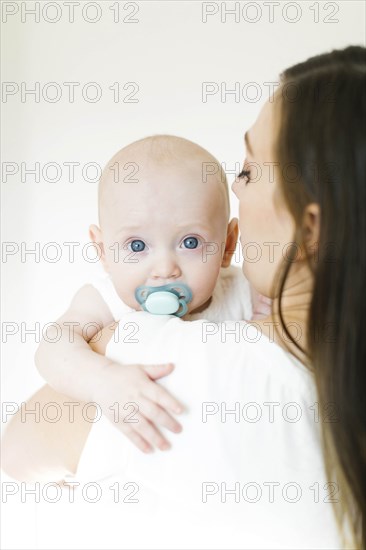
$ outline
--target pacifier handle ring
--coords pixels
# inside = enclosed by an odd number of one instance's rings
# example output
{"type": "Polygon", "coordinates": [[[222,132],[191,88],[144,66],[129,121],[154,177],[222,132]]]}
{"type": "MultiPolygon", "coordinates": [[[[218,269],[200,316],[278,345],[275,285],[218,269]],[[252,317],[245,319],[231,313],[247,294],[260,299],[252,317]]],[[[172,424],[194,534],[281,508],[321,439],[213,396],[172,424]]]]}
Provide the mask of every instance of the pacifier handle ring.
{"type": "Polygon", "coordinates": [[[186,302],[183,298],[180,298],[179,301],[181,308],[174,314],[178,317],[181,317],[185,315],[186,314],[188,310],[188,306],[186,302]]]}

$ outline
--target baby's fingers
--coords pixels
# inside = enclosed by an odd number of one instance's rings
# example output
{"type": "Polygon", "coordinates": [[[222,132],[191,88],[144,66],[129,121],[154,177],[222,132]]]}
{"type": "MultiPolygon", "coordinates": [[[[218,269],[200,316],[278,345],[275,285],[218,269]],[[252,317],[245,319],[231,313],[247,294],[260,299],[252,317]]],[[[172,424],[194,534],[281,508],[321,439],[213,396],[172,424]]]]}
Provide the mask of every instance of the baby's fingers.
{"type": "Polygon", "coordinates": [[[170,444],[168,441],[154,425],[147,419],[143,415],[139,414],[138,417],[138,422],[135,424],[133,429],[145,440],[152,446],[155,446],[161,450],[166,450],[170,448],[170,444]]]}
{"type": "Polygon", "coordinates": [[[183,405],[175,398],[164,388],[157,383],[152,382],[145,385],[143,389],[143,394],[146,398],[160,406],[162,408],[170,411],[176,414],[182,413],[184,409],[183,405]]]}
{"type": "Polygon", "coordinates": [[[127,428],[121,421],[120,423],[113,423],[123,434],[125,436],[140,450],[145,453],[150,453],[154,450],[150,444],[138,433],[134,429],[129,427],[127,428]]]}
{"type": "Polygon", "coordinates": [[[156,380],[165,376],[169,374],[173,371],[174,367],[175,366],[171,363],[166,363],[168,364],[152,365],[142,365],[143,370],[144,370],[152,380],[156,380]]]}
{"type": "Polygon", "coordinates": [[[155,424],[158,424],[166,428],[175,433],[179,433],[182,429],[181,425],[167,412],[158,405],[143,396],[142,395],[139,402],[140,404],[140,410],[143,415],[149,420],[155,424]]]}

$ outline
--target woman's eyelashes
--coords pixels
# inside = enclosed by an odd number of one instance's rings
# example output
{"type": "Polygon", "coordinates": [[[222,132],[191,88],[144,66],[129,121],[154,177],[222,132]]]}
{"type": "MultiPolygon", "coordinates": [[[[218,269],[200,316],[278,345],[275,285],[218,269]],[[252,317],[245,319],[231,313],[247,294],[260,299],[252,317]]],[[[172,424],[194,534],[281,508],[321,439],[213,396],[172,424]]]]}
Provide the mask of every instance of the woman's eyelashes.
{"type": "Polygon", "coordinates": [[[247,178],[246,184],[250,182],[250,171],[248,170],[243,169],[238,175],[237,178],[240,179],[247,178]]]}

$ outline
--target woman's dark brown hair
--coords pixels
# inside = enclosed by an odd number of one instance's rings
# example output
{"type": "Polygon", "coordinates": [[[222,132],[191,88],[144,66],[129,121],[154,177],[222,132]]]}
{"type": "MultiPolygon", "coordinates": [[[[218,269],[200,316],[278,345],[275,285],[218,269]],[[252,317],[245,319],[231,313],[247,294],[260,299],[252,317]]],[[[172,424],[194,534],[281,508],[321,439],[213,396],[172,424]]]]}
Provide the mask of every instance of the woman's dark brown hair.
{"type": "MultiPolygon", "coordinates": [[[[308,317],[307,354],[315,376],[320,406],[324,414],[330,406],[335,414],[330,422],[322,422],[323,441],[328,479],[338,481],[340,504],[334,507],[340,527],[348,520],[353,536],[353,543],[358,548],[366,548],[366,286],[365,274],[366,270],[366,48],[358,46],[352,46],[312,58],[288,69],[281,75],[280,122],[277,151],[277,157],[282,168],[293,163],[299,176],[294,183],[282,175],[281,187],[287,204],[296,222],[295,244],[303,246],[307,239],[302,228],[304,210],[309,203],[318,203],[320,210],[320,234],[317,248],[307,252],[307,258],[313,274],[313,294],[308,317]]],[[[281,296],[291,265],[287,261],[281,276],[279,292],[281,296]]],[[[283,328],[290,339],[281,310],[280,315],[283,328]]]]}

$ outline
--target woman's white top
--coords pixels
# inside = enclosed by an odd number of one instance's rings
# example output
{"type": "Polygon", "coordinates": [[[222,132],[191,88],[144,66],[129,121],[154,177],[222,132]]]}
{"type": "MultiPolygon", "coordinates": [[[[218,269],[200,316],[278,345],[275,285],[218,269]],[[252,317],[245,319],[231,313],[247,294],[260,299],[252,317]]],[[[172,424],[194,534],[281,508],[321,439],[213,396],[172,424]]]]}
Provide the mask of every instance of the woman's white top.
{"type": "Polygon", "coordinates": [[[156,316],[143,312],[125,314],[119,324],[119,330],[108,345],[106,355],[119,362],[149,364],[171,362],[175,364],[174,373],[158,381],[185,404],[186,412],[178,417],[184,429],[179,435],[162,429],[172,444],[171,450],[146,455],[136,449],[114,425],[103,417],[94,423],[80,460],[77,475],[72,481],[80,484],[74,498],[80,502],[64,508],[69,514],[66,526],[58,532],[60,548],[152,548],[331,549],[341,548],[330,501],[340,499],[336,485],[327,485],[320,442],[317,399],[312,376],[300,362],[245,322],[226,321],[218,324],[201,320],[189,322],[170,316],[156,316]],[[84,501],[99,496],[98,503],[84,501]],[[85,492],[82,504],[81,491],[85,492]]]}
{"type": "MultiPolygon", "coordinates": [[[[226,319],[249,320],[252,316],[252,306],[250,288],[249,282],[244,276],[240,267],[232,266],[225,268],[221,268],[211,300],[207,308],[201,312],[188,315],[186,319],[191,321],[202,318],[212,321],[221,321],[226,319]]],[[[96,277],[91,283],[98,291],[109,309],[115,321],[118,321],[124,314],[135,311],[124,303],[118,295],[116,291],[109,275],[105,274],[96,277]]]]}

